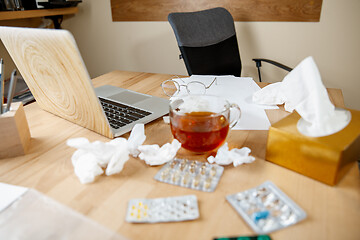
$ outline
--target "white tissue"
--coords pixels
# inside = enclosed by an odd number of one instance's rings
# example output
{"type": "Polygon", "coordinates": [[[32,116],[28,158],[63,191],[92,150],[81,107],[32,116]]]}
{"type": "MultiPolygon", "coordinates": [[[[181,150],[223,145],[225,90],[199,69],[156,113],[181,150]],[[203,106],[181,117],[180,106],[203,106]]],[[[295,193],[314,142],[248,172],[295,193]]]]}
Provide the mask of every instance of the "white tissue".
{"type": "Polygon", "coordinates": [[[244,147],[240,149],[235,148],[229,151],[228,145],[227,142],[224,145],[219,148],[217,152],[216,157],[210,156],[207,159],[209,163],[214,163],[221,165],[228,165],[232,163],[233,163],[234,167],[236,167],[244,163],[250,163],[254,161],[255,159],[254,157],[250,156],[249,155],[251,151],[248,147],[244,147]]]}
{"type": "Polygon", "coordinates": [[[88,139],[86,138],[75,138],[71,139],[68,139],[67,141],[67,145],[71,147],[76,148],[78,149],[83,148],[89,144],[90,143],[88,139]]]}
{"type": "Polygon", "coordinates": [[[325,86],[323,85],[319,71],[312,57],[307,57],[284,78],[282,82],[271,84],[253,94],[253,102],[260,104],[281,104],[285,103],[285,110],[291,112],[295,109],[302,118],[299,121],[297,125],[298,130],[303,134],[308,136],[317,137],[329,135],[339,131],[345,127],[350,122],[351,116],[350,112],[342,109],[335,109],[328,96],[325,86]]]}
{"type": "Polygon", "coordinates": [[[98,165],[96,157],[91,153],[85,152],[82,154],[79,153],[84,150],[80,149],[73,154],[75,155],[76,153],[77,157],[72,157],[72,161],[74,168],[75,173],[78,178],[79,178],[80,182],[84,184],[93,182],[96,176],[101,175],[103,172],[102,168],[98,165]]]}
{"type": "Polygon", "coordinates": [[[282,82],[276,82],[278,83],[274,83],[270,84],[258,91],[253,94],[252,99],[254,103],[265,105],[280,105],[285,103],[286,99],[284,95],[282,94],[281,89],[282,82]]]}
{"type": "Polygon", "coordinates": [[[197,112],[206,111],[206,112],[210,111],[217,112],[219,107],[218,103],[212,99],[202,98],[198,98],[197,96],[187,95],[186,97],[180,98],[174,97],[171,104],[173,109],[177,109],[177,113],[182,113],[197,112]]]}
{"type": "Polygon", "coordinates": [[[67,140],[67,145],[71,147],[77,148],[78,150],[74,152],[71,159],[73,164],[75,173],[79,179],[81,183],[89,183],[93,182],[96,176],[100,175],[104,172],[101,168],[106,168],[106,175],[110,175],[118,173],[122,170],[125,163],[129,158],[129,153],[127,140],[123,138],[117,138],[110,141],[106,143],[98,141],[95,141],[91,143],[85,138],[75,138],[67,140]]]}
{"type": "Polygon", "coordinates": [[[163,119],[164,123],[169,124],[170,124],[170,117],[168,116],[164,116],[163,119]]]}
{"type": "Polygon", "coordinates": [[[143,144],[146,138],[145,134],[144,125],[145,124],[136,124],[133,128],[130,135],[128,139],[128,147],[131,155],[135,157],[137,157],[138,156],[140,152],[139,153],[138,147],[143,144]]]}
{"type": "Polygon", "coordinates": [[[108,142],[95,141],[91,143],[85,138],[75,138],[67,140],[67,146],[79,149],[73,153],[72,158],[71,158],[75,173],[81,183],[89,183],[93,182],[96,176],[100,175],[104,172],[102,168],[106,168],[105,175],[112,175],[121,172],[126,162],[128,161],[130,152],[135,157],[139,154],[138,147],[145,141],[146,137],[144,133],[144,124],[136,124],[132,130],[128,140],[124,138],[116,138],[108,142]]]}
{"type": "Polygon", "coordinates": [[[171,144],[169,143],[164,144],[161,148],[157,145],[143,145],[138,148],[141,153],[139,154],[139,158],[145,161],[148,165],[152,166],[161,165],[172,160],[181,146],[180,142],[178,140],[174,139],[171,144]]]}
{"type": "Polygon", "coordinates": [[[123,138],[118,138],[109,142],[109,144],[114,146],[114,151],[110,159],[105,172],[107,176],[115,174],[121,172],[125,163],[128,161],[129,157],[129,153],[128,142],[123,138]]]}
{"type": "Polygon", "coordinates": [[[136,124],[133,128],[128,139],[122,138],[116,138],[106,143],[99,141],[89,142],[89,140],[85,138],[75,138],[67,140],[67,145],[77,149],[73,154],[71,158],[75,173],[81,183],[90,183],[94,181],[96,176],[100,175],[104,172],[102,168],[106,168],[105,173],[109,175],[115,174],[121,172],[125,164],[128,160],[130,154],[136,157],[140,154],[140,158],[145,161],[148,165],[160,165],[172,160],[182,145],[177,140],[173,140],[171,144],[170,143],[164,144],[161,148],[157,145],[142,145],[146,138],[144,131],[144,124],[136,124]]]}

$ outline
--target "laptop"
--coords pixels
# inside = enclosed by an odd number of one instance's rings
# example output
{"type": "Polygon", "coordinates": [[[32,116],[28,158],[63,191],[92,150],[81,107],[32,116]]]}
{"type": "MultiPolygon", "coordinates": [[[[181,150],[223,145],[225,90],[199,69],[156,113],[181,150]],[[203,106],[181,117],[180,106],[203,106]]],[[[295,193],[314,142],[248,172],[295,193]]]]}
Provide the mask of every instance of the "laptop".
{"type": "Polygon", "coordinates": [[[148,123],[168,113],[169,109],[169,100],[128,90],[113,86],[107,85],[94,89],[92,83],[72,33],[66,30],[28,28],[8,27],[0,27],[0,38],[32,93],[38,104],[42,109],[81,126],[89,129],[109,138],[120,136],[128,132],[138,123],[148,123]]]}

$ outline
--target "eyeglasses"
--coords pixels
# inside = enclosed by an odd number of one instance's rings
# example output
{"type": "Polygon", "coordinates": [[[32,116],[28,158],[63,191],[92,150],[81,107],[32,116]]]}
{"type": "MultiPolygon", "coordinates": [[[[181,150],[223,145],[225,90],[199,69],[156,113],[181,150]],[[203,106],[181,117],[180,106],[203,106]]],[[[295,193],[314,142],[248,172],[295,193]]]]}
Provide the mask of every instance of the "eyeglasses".
{"type": "Polygon", "coordinates": [[[203,83],[198,81],[192,81],[186,84],[185,83],[180,77],[176,76],[175,76],[170,79],[163,82],[162,82],[161,86],[164,92],[167,96],[172,97],[176,95],[180,92],[180,87],[185,87],[187,91],[188,94],[204,94],[206,91],[206,89],[210,88],[213,83],[216,82],[216,76],[211,83],[207,86],[203,83]],[[182,82],[183,84],[179,83],[182,82]]]}

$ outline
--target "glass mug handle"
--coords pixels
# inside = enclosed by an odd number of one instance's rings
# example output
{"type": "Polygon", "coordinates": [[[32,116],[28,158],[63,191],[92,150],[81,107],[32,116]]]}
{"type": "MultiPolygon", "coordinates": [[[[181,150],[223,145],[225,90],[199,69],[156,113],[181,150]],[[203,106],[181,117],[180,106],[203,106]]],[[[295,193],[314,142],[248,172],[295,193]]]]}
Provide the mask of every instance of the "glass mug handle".
{"type": "Polygon", "coordinates": [[[241,112],[240,108],[237,104],[233,103],[232,103],[229,108],[230,112],[230,114],[229,125],[230,129],[234,127],[237,123],[239,120],[241,116],[241,112]]]}

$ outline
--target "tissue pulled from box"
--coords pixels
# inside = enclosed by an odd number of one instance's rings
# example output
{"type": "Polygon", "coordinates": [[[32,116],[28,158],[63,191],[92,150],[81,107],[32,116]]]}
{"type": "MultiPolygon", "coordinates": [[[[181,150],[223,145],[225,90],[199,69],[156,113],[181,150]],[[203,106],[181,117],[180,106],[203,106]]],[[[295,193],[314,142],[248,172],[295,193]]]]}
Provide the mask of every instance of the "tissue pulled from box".
{"type": "Polygon", "coordinates": [[[161,165],[166,163],[172,160],[175,156],[177,152],[180,148],[181,144],[178,140],[174,139],[172,143],[168,143],[164,144],[161,148],[158,144],[152,145],[143,145],[138,147],[139,151],[140,151],[139,158],[145,161],[148,165],[152,166],[161,165]]]}
{"type": "Polygon", "coordinates": [[[240,149],[235,148],[231,150],[229,150],[227,142],[224,145],[219,148],[215,157],[210,155],[207,159],[209,163],[215,163],[221,165],[228,165],[232,163],[233,163],[234,167],[236,167],[242,164],[247,163],[252,163],[255,159],[254,157],[249,155],[251,151],[248,147],[244,147],[240,149]]]}
{"type": "Polygon", "coordinates": [[[338,109],[331,103],[326,89],[322,82],[320,73],[312,57],[307,57],[287,75],[285,77],[282,82],[274,83],[267,86],[253,94],[253,102],[260,104],[285,104],[285,110],[291,112],[295,109],[301,117],[297,126],[298,130],[303,134],[308,136],[317,137],[329,135],[337,132],[341,130],[350,122],[351,116],[349,111],[342,109],[338,109]]]}

